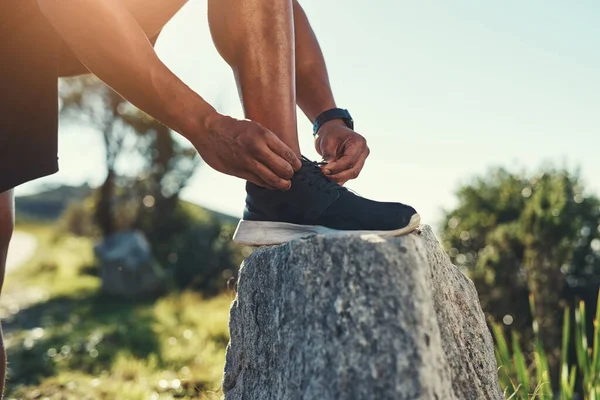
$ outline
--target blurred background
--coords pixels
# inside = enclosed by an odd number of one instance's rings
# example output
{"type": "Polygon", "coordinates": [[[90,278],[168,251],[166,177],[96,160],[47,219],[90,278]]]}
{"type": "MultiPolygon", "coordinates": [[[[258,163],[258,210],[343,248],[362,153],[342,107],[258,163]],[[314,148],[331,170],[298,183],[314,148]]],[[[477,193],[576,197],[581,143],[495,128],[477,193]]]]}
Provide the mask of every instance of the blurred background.
{"type": "MultiPolygon", "coordinates": [[[[440,3],[381,0],[376,3],[349,1],[341,8],[338,3],[304,0],[303,4],[323,48],[337,104],[351,111],[358,131],[367,138],[372,153],[360,177],[347,185],[367,198],[413,204],[425,223],[432,225],[452,260],[475,284],[495,337],[500,381],[509,398],[560,395],[563,399],[600,397],[600,355],[596,345],[600,337],[595,321],[600,277],[600,82],[600,6],[597,2],[517,1],[474,3],[461,0],[440,3]]],[[[230,239],[244,204],[244,181],[220,174],[205,165],[188,143],[131,106],[92,77],[63,79],[60,83],[59,173],[16,188],[17,230],[9,258],[9,273],[0,305],[9,355],[8,398],[123,399],[219,398],[227,332],[228,308],[235,295],[235,279],[240,263],[253,249],[233,245],[230,239]]],[[[159,57],[182,79],[221,112],[243,118],[232,73],[213,47],[208,29],[205,0],[193,0],[163,29],[156,46],[159,57]]],[[[317,160],[310,122],[299,112],[299,136],[304,155],[317,160]]]]}

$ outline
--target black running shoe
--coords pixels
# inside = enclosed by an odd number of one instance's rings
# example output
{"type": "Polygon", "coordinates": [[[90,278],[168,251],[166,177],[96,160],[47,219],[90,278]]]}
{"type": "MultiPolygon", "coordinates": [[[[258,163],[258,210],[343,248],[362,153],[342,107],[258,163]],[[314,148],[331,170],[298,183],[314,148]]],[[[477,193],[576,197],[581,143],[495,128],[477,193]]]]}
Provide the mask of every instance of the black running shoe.
{"type": "Polygon", "coordinates": [[[337,235],[353,234],[357,235],[370,233],[382,236],[398,236],[412,232],[420,224],[420,217],[412,207],[400,203],[378,202],[361,197],[332,181],[323,174],[319,164],[302,157],[302,168],[293,175],[291,188],[286,192],[266,189],[249,182],[246,185],[247,196],[243,219],[240,221],[234,236],[234,242],[250,245],[274,245],[316,234],[337,235]]]}

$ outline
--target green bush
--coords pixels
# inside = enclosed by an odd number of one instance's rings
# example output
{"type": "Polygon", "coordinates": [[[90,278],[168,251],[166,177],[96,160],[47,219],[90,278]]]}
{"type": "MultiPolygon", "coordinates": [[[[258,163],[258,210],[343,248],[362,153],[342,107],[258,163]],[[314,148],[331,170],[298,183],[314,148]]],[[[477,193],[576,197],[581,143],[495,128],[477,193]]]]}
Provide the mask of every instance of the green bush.
{"type": "Polygon", "coordinates": [[[445,215],[442,238],[453,263],[467,272],[477,289],[483,310],[498,320],[508,316],[512,319],[512,327],[520,334],[525,346],[524,351],[530,352],[533,334],[531,327],[533,315],[528,306],[528,293],[535,294],[534,313],[543,334],[540,339],[547,356],[552,378],[557,379],[560,361],[562,306],[576,304],[575,298],[595,299],[600,277],[600,198],[588,189],[577,171],[545,167],[537,173],[494,169],[465,183],[457,192],[458,204],[445,215]]]}
{"type": "Polygon", "coordinates": [[[200,224],[195,225],[182,234],[175,237],[170,241],[170,251],[166,258],[169,267],[172,271],[175,282],[179,288],[198,290],[206,294],[215,294],[225,290],[231,278],[235,276],[237,267],[235,254],[237,250],[231,240],[232,234],[232,227],[223,225],[214,220],[200,224]]]}
{"type": "Polygon", "coordinates": [[[82,237],[95,237],[99,235],[98,227],[95,225],[93,217],[94,209],[94,203],[92,198],[88,197],[82,201],[74,202],[70,203],[59,219],[59,232],[63,234],[70,234],[82,237]]]}

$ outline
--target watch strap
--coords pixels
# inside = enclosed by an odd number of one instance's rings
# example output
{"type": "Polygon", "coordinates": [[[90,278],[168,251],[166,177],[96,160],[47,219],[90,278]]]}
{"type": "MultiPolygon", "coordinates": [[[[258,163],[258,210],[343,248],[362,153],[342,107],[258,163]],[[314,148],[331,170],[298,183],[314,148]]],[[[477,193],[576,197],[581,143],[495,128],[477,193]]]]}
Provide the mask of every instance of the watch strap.
{"type": "Polygon", "coordinates": [[[315,120],[313,127],[313,135],[317,136],[316,135],[321,126],[327,122],[336,119],[342,119],[348,128],[354,129],[354,122],[348,110],[339,108],[334,108],[325,111],[320,114],[315,120]]]}

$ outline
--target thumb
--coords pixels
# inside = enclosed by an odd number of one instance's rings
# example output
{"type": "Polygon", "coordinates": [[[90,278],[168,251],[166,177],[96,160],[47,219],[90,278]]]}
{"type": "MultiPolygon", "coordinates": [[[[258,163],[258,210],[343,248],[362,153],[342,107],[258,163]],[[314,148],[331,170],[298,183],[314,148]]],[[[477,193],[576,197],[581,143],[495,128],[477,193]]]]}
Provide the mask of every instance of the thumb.
{"type": "Polygon", "coordinates": [[[321,141],[320,148],[320,152],[324,160],[330,162],[337,159],[338,153],[337,145],[335,140],[328,140],[325,138],[321,141]]]}

